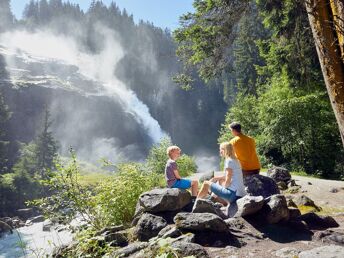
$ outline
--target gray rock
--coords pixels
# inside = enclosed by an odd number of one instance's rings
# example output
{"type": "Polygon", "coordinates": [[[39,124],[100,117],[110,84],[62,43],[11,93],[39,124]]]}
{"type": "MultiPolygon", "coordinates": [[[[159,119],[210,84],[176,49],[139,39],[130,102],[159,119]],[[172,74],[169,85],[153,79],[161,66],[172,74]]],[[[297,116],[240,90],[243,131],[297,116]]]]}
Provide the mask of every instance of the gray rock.
{"type": "Polygon", "coordinates": [[[193,207],[192,212],[193,213],[211,213],[217,215],[222,218],[226,218],[226,215],[222,212],[221,207],[222,205],[217,204],[211,201],[212,200],[202,199],[197,199],[193,207]]]}
{"type": "Polygon", "coordinates": [[[27,220],[26,223],[26,224],[30,224],[34,223],[43,222],[45,220],[43,215],[39,215],[39,216],[34,217],[27,220]]]}
{"type": "Polygon", "coordinates": [[[52,228],[54,224],[51,220],[48,219],[44,221],[43,224],[43,231],[51,231],[51,227],[52,228]]]}
{"type": "Polygon", "coordinates": [[[117,250],[113,253],[112,253],[110,257],[127,257],[147,247],[148,245],[148,243],[146,242],[135,242],[123,248],[117,250]]]}
{"type": "Polygon", "coordinates": [[[174,220],[176,227],[177,228],[183,231],[183,230],[192,232],[197,231],[204,231],[224,232],[228,232],[228,228],[226,224],[223,219],[216,215],[211,213],[179,213],[175,216],[174,220]]]}
{"type": "Polygon", "coordinates": [[[158,237],[163,238],[169,238],[167,237],[174,238],[179,237],[181,234],[180,230],[179,230],[174,226],[176,225],[167,225],[166,227],[161,230],[158,234],[158,237]]]}
{"type": "Polygon", "coordinates": [[[299,218],[297,217],[301,216],[301,213],[299,209],[294,207],[288,207],[289,213],[289,218],[292,219],[299,218]]]}
{"type": "Polygon", "coordinates": [[[245,216],[253,214],[257,212],[262,208],[264,204],[264,200],[263,196],[249,196],[247,195],[237,200],[238,211],[237,212],[235,216],[245,216]]]}
{"type": "Polygon", "coordinates": [[[11,234],[13,233],[12,228],[7,222],[5,222],[3,218],[1,219],[0,220],[0,237],[5,234],[9,233],[11,234]]]}
{"type": "Polygon", "coordinates": [[[297,206],[293,200],[291,199],[293,198],[287,198],[287,205],[288,207],[292,207],[297,208],[297,206]]]}
{"type": "Polygon", "coordinates": [[[265,200],[266,202],[263,209],[264,209],[263,213],[265,214],[265,218],[268,223],[270,224],[274,224],[280,222],[287,221],[289,218],[289,211],[287,205],[286,199],[285,199],[284,195],[278,194],[270,197],[265,200]]]}
{"type": "Polygon", "coordinates": [[[288,185],[287,183],[288,189],[290,187],[297,186],[297,185],[294,179],[290,179],[292,180],[289,180],[288,185]]]}
{"type": "Polygon", "coordinates": [[[315,204],[313,200],[312,200],[308,197],[305,195],[299,195],[301,196],[297,196],[294,200],[295,204],[298,206],[307,206],[315,208],[318,212],[319,210],[320,212],[321,208],[315,204]]]}
{"type": "Polygon", "coordinates": [[[250,175],[252,176],[248,176],[244,177],[244,185],[246,186],[246,190],[249,195],[256,196],[262,196],[265,198],[275,194],[279,194],[280,192],[276,183],[272,178],[261,175],[250,175]]]}
{"type": "Polygon", "coordinates": [[[17,210],[17,214],[20,219],[25,221],[28,220],[28,219],[39,215],[38,211],[36,209],[32,208],[27,208],[23,209],[19,209],[17,210]]]}
{"type": "Polygon", "coordinates": [[[291,176],[289,172],[286,168],[275,166],[269,169],[268,168],[267,175],[270,177],[276,182],[283,182],[287,183],[291,178],[291,176]]]}
{"type": "Polygon", "coordinates": [[[181,242],[177,241],[179,242],[173,242],[171,246],[176,249],[177,254],[181,256],[179,257],[193,256],[197,258],[205,258],[210,257],[205,248],[198,244],[193,243],[189,243],[181,242]]]}
{"type": "Polygon", "coordinates": [[[286,190],[288,188],[287,184],[283,181],[279,181],[281,182],[277,182],[277,185],[280,190],[286,190]]]}
{"type": "Polygon", "coordinates": [[[135,229],[135,234],[138,240],[141,241],[147,241],[151,238],[157,236],[161,229],[162,229],[167,226],[167,222],[162,218],[151,214],[146,213],[141,216],[141,217],[138,222],[135,229]]]}
{"type": "Polygon", "coordinates": [[[226,211],[226,215],[228,218],[232,218],[235,217],[238,211],[238,207],[237,202],[232,202],[231,204],[227,206],[226,211]]]}
{"type": "Polygon", "coordinates": [[[332,193],[337,193],[339,190],[336,188],[331,188],[329,191],[332,193]]]}
{"type": "Polygon", "coordinates": [[[143,193],[139,198],[140,207],[142,207],[145,212],[149,212],[154,213],[158,212],[171,211],[179,210],[181,209],[191,202],[191,195],[188,191],[182,190],[175,188],[165,188],[163,189],[154,189],[148,192],[143,193]]]}
{"type": "Polygon", "coordinates": [[[275,254],[277,257],[286,258],[294,258],[299,256],[297,255],[301,252],[295,248],[291,247],[286,247],[284,248],[283,248],[275,252],[275,254]]]}
{"type": "Polygon", "coordinates": [[[324,231],[319,231],[315,232],[312,238],[314,240],[320,241],[324,243],[333,244],[344,246],[344,233],[342,232],[334,232],[331,230],[326,230],[324,231]]]}
{"type": "Polygon", "coordinates": [[[145,193],[141,194],[137,203],[135,212],[134,217],[132,221],[132,226],[136,225],[142,214],[147,212],[153,214],[163,217],[166,215],[166,220],[169,220],[169,217],[173,217],[186,206],[191,203],[191,195],[188,191],[175,188],[165,188],[161,189],[154,189],[145,193]]]}
{"type": "Polygon", "coordinates": [[[325,246],[319,247],[309,250],[300,252],[298,257],[301,258],[312,258],[317,257],[336,258],[340,258],[344,257],[344,247],[333,245],[328,245],[330,246],[325,246]]]}
{"type": "Polygon", "coordinates": [[[299,220],[306,222],[307,226],[311,229],[325,229],[335,227],[339,227],[339,225],[332,216],[321,216],[316,214],[312,212],[301,215],[301,216],[298,217],[299,220]]]}
{"type": "Polygon", "coordinates": [[[127,245],[128,245],[128,232],[125,230],[116,232],[112,233],[109,233],[105,235],[104,234],[105,240],[105,241],[110,243],[110,246],[118,246],[123,247],[127,245]]]}
{"type": "Polygon", "coordinates": [[[181,235],[178,237],[172,240],[173,243],[178,242],[191,243],[195,243],[195,234],[191,233],[188,233],[181,235]]]}
{"type": "Polygon", "coordinates": [[[105,233],[105,232],[109,232],[106,234],[114,233],[119,231],[124,230],[124,226],[122,225],[118,225],[114,226],[106,227],[95,233],[97,234],[94,235],[98,236],[96,235],[101,235],[105,233]]]}

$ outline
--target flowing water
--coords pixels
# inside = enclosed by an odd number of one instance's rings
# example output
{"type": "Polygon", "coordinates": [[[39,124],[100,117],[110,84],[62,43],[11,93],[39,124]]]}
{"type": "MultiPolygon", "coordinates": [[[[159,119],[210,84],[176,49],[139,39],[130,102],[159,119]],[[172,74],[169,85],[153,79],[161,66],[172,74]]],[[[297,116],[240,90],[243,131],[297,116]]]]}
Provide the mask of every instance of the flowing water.
{"type": "Polygon", "coordinates": [[[11,234],[4,236],[0,239],[0,258],[30,257],[44,257],[52,252],[55,247],[70,243],[72,240],[72,235],[69,231],[63,230],[65,231],[58,232],[52,229],[52,231],[43,231],[43,222],[39,222],[32,225],[23,227],[16,230],[11,234]]]}

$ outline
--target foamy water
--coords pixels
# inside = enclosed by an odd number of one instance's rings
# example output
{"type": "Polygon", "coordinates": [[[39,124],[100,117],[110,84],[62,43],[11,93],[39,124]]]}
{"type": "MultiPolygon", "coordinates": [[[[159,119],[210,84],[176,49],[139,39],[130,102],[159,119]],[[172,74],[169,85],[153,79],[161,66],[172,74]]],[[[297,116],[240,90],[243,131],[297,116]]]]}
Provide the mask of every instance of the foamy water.
{"type": "Polygon", "coordinates": [[[70,243],[72,240],[72,234],[68,231],[64,231],[58,232],[54,230],[47,232],[43,230],[43,222],[39,222],[41,223],[36,223],[30,226],[23,227],[16,230],[11,234],[0,238],[0,258],[28,257],[44,257],[52,252],[55,247],[70,243]]]}

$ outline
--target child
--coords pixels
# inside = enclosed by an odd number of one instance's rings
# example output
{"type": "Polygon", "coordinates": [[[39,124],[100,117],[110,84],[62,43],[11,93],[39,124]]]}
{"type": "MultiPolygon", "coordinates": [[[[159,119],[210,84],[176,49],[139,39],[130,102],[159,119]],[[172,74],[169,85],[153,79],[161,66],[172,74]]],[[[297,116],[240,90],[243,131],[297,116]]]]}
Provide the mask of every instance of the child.
{"type": "Polygon", "coordinates": [[[198,181],[196,180],[184,179],[180,177],[177,166],[176,161],[180,156],[181,151],[179,147],[177,146],[171,146],[167,148],[167,153],[169,157],[166,164],[165,169],[165,178],[167,182],[168,187],[173,188],[187,189],[191,188],[192,194],[192,196],[196,197],[197,196],[198,188],[198,181]]]}
{"type": "Polygon", "coordinates": [[[210,181],[205,181],[202,186],[197,198],[203,198],[207,195],[209,190],[216,195],[221,198],[225,200],[229,203],[235,202],[239,198],[246,194],[245,189],[243,182],[243,176],[240,164],[236,158],[234,153],[232,144],[225,142],[220,144],[220,155],[225,158],[224,169],[225,174],[226,175],[212,178],[210,181]],[[223,185],[217,184],[216,182],[220,181],[224,180],[223,185]]]}

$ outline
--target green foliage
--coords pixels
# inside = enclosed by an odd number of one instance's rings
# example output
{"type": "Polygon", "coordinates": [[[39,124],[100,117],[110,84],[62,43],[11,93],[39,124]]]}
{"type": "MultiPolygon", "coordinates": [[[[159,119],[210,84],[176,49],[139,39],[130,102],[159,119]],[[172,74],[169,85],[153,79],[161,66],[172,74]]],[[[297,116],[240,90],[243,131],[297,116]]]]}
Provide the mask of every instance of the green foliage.
{"type": "Polygon", "coordinates": [[[102,226],[125,223],[125,224],[129,224],[132,220],[138,198],[143,192],[148,191],[155,187],[164,185],[165,184],[160,174],[145,172],[142,164],[136,163],[119,164],[117,167],[116,175],[110,180],[102,182],[96,190],[96,194],[93,200],[97,205],[97,212],[101,222],[102,222],[102,226]]]}
{"type": "Polygon", "coordinates": [[[49,196],[38,199],[30,203],[41,208],[47,217],[54,218],[63,218],[63,221],[68,222],[75,218],[76,214],[79,214],[84,220],[95,228],[99,228],[101,224],[97,215],[95,204],[93,200],[94,193],[86,187],[81,185],[79,181],[80,173],[75,154],[72,150],[71,153],[71,162],[65,166],[56,161],[56,171],[51,173],[47,179],[43,181],[44,184],[48,189],[51,194],[49,196]]]}
{"type": "Polygon", "coordinates": [[[0,93],[0,174],[7,172],[8,168],[7,165],[9,152],[8,151],[8,146],[9,142],[5,139],[7,130],[6,126],[7,122],[11,116],[11,114],[8,107],[5,103],[1,91],[0,93]]]}
{"type": "MultiPolygon", "coordinates": [[[[147,170],[157,174],[164,174],[166,162],[169,158],[166,152],[167,148],[173,144],[169,138],[163,138],[159,143],[155,145],[151,148],[146,161],[147,165],[147,170]]],[[[192,157],[188,156],[189,155],[182,154],[176,162],[177,162],[178,169],[180,176],[185,177],[190,175],[196,172],[197,168],[196,164],[192,157]]]]}
{"type": "Polygon", "coordinates": [[[244,12],[247,8],[250,1],[203,0],[195,0],[193,4],[195,9],[195,13],[188,13],[180,17],[180,25],[182,26],[174,31],[174,37],[178,44],[176,53],[183,62],[184,68],[182,74],[176,77],[176,81],[183,84],[185,87],[189,88],[192,81],[192,72],[195,67],[201,79],[208,81],[222,74],[223,70],[228,69],[229,64],[228,49],[234,39],[233,35],[236,23],[241,17],[244,12]]]}

